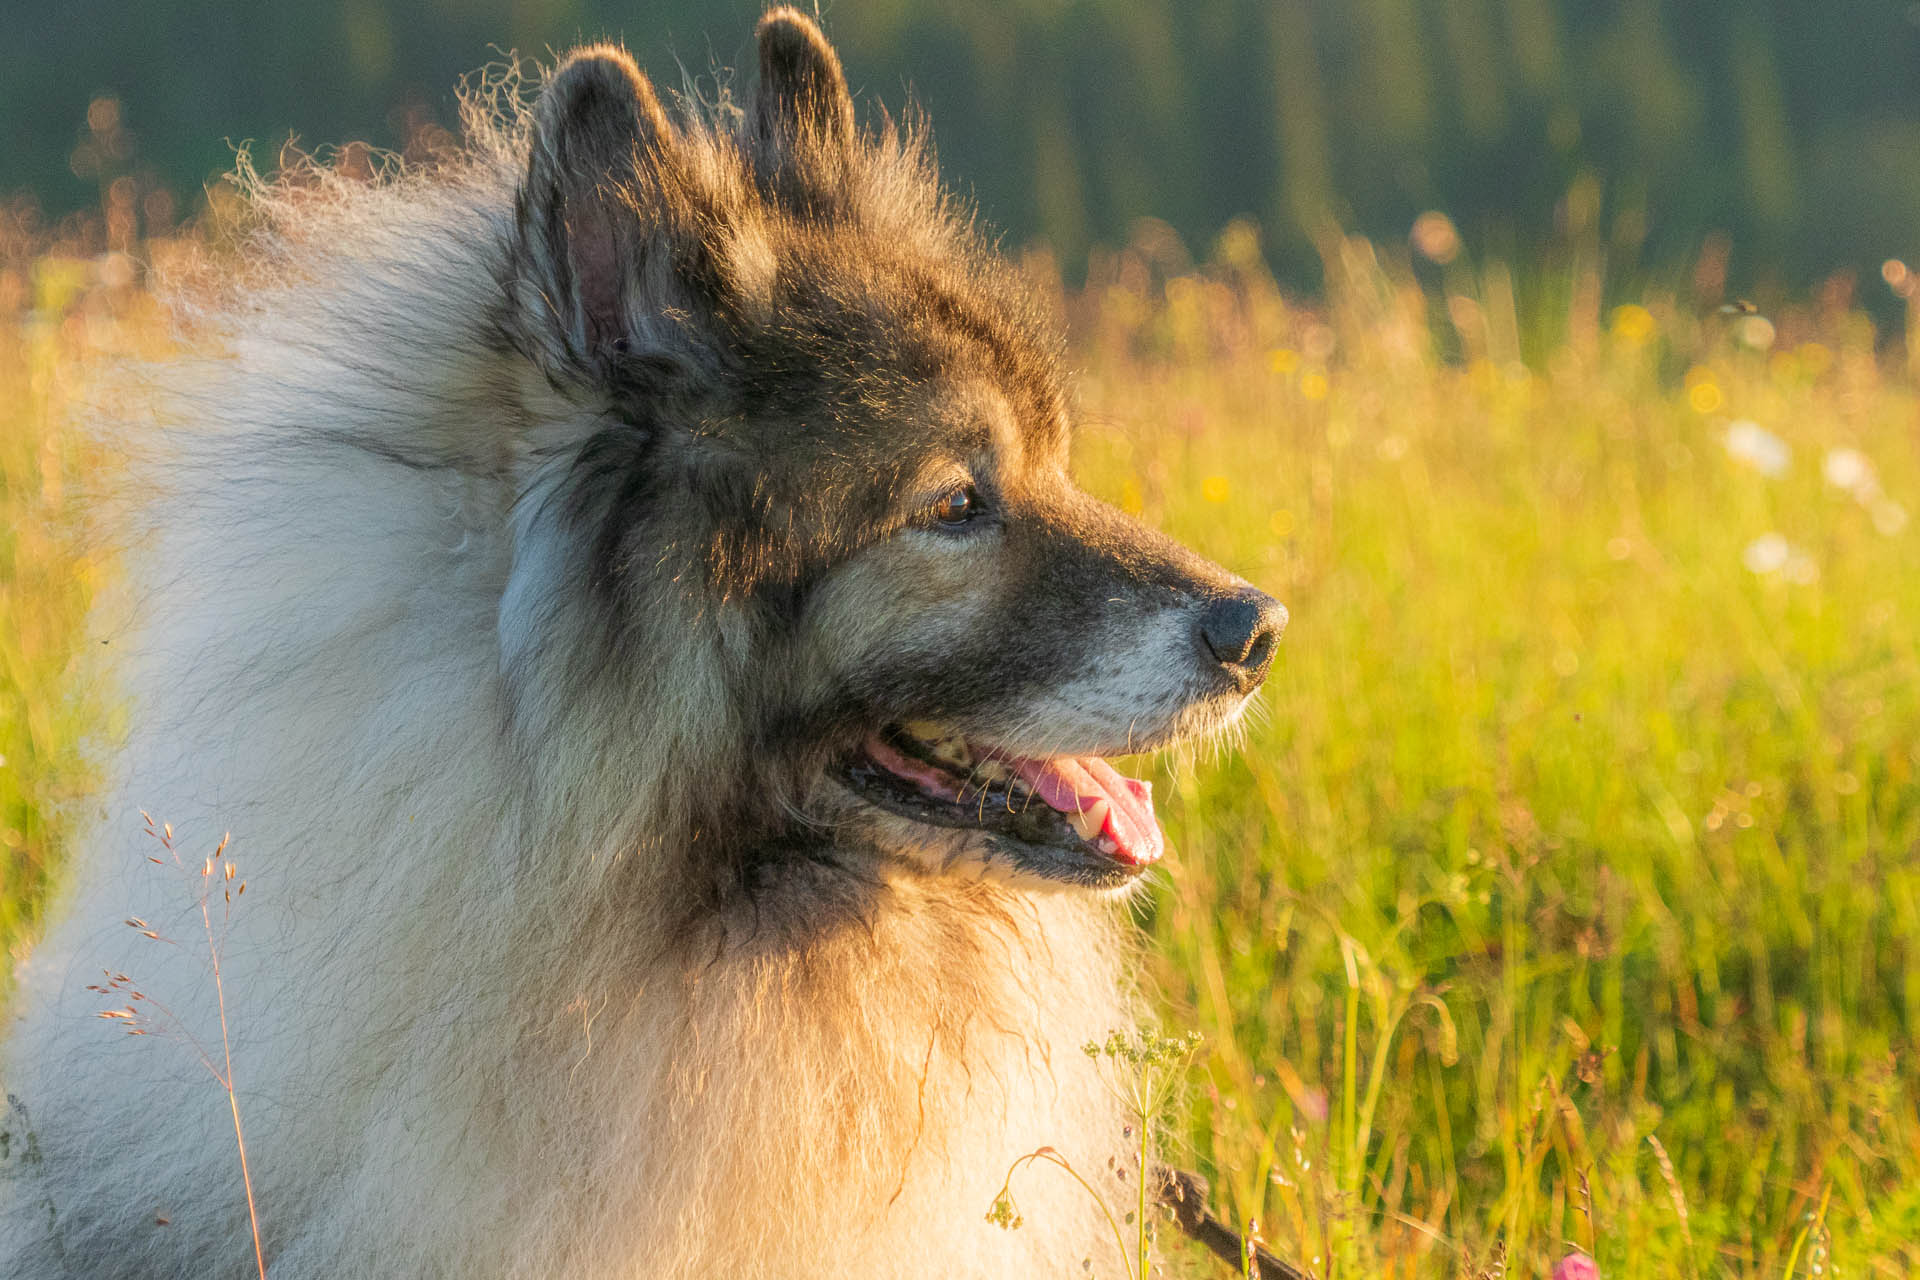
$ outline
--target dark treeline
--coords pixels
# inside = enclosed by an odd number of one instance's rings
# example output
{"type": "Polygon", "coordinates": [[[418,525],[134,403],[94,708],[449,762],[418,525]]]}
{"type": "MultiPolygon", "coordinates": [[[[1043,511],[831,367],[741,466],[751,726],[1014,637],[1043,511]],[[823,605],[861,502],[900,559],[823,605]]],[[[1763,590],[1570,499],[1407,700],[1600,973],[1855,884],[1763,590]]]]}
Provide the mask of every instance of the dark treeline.
{"type": "MultiPolygon", "coordinates": [[[[1617,268],[1656,268],[1686,260],[1714,230],[1732,237],[1736,281],[1791,284],[1920,252],[1920,5],[1895,0],[833,0],[824,17],[866,102],[897,110],[910,96],[928,109],[946,169],[1016,241],[1044,233],[1069,264],[1143,215],[1163,218],[1198,247],[1236,214],[1259,219],[1277,266],[1294,280],[1312,279],[1312,231],[1331,222],[1384,238],[1401,238],[1421,210],[1445,209],[1475,244],[1520,254],[1551,236],[1569,188],[1601,192],[1598,226],[1617,268]]],[[[97,202],[99,181],[132,165],[189,197],[233,160],[228,140],[251,139],[268,162],[291,133],[307,144],[359,139],[397,147],[425,121],[452,122],[455,79],[511,49],[536,56],[595,35],[622,37],[662,83],[715,91],[715,66],[750,66],[752,0],[307,0],[303,3],[177,0],[101,5],[0,2],[0,191],[28,190],[51,215],[97,202]],[[105,94],[121,102],[114,156],[89,143],[88,104],[105,94]]]]}

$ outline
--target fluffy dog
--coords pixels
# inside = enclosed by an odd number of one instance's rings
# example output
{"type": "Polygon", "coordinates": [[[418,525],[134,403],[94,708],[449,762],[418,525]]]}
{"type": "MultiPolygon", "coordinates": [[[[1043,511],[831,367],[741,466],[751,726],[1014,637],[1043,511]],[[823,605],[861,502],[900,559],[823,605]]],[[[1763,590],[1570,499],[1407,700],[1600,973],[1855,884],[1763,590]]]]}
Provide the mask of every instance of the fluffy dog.
{"type": "Polygon", "coordinates": [[[136,607],[102,635],[133,700],[103,810],[57,929],[30,959],[3,1069],[12,1101],[0,1204],[0,1273],[15,1279],[245,1276],[255,1267],[227,1100],[187,1054],[100,1022],[102,969],[169,1007],[149,1028],[230,1051],[272,1277],[1022,1277],[1122,1273],[1100,1212],[1062,1177],[1021,1183],[1027,1226],[1009,1233],[982,1220],[1010,1161],[1044,1143],[1104,1178],[1129,1168],[1123,1121],[1080,1045],[1130,1021],[1115,904],[1162,852],[1148,790],[1104,761],[1226,725],[1265,675],[1286,615],[1274,601],[1073,487],[1058,338],[902,130],[858,128],[839,60],[808,18],[780,9],[760,23],[758,88],[747,104],[669,113],[623,51],[593,46],[564,60],[530,108],[476,108],[461,159],[371,186],[324,176],[261,190],[247,277],[204,315],[194,356],[144,371],[159,420],[121,435],[150,503],[127,558],[136,607]],[[226,831],[250,891],[220,924],[224,1020],[197,941],[198,856],[226,831]],[[172,824],[191,864],[185,888],[156,867],[138,810],[172,824]]]}

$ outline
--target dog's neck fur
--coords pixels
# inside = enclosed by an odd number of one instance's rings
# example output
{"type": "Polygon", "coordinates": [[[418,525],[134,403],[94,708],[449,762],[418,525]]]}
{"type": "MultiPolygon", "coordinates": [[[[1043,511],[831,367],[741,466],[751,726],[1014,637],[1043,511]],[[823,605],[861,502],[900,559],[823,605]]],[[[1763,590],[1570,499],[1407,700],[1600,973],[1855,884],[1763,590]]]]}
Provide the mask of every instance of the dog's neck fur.
{"type": "MultiPolygon", "coordinates": [[[[525,1043],[534,1072],[545,1075],[555,1113],[529,1139],[572,1146],[580,1153],[577,1186],[628,1190],[614,1229],[581,1220],[577,1195],[557,1189],[549,1200],[551,1240],[531,1240],[530,1271],[559,1244],[604,1241],[605,1254],[580,1258],[588,1275],[621,1273],[626,1239],[647,1239],[666,1256],[683,1256],[688,1277],[723,1271],[750,1276],[922,1274],[929,1261],[979,1252],[978,1225],[1012,1160],[1042,1145],[1057,1145],[1093,1172],[1123,1150],[1119,1113],[1080,1049],[1122,1018],[1105,906],[1058,896],[1036,898],[985,886],[874,878],[819,862],[800,862],[765,871],[763,885],[687,931],[670,960],[575,997],[581,1011],[599,1013],[596,1049],[586,1049],[585,1017],[562,1012],[525,1043]],[[613,1133],[598,1131],[609,1111],[597,1098],[624,1091],[648,1102],[613,1133]]],[[[1023,1181],[1036,1224],[1026,1238],[993,1239],[981,1274],[1048,1273],[1106,1253],[1095,1207],[1038,1178],[1023,1181]]]]}
{"type": "MultiPolygon", "coordinates": [[[[937,1264],[943,1275],[993,1277],[1109,1272],[1114,1246],[1097,1204],[1045,1165],[1015,1182],[1028,1225],[1015,1233],[988,1227],[982,1219],[1014,1160],[1043,1146],[1056,1147],[1117,1201],[1134,1196],[1124,1115],[1081,1047],[1125,1021],[1109,906],[1090,899],[878,875],[804,859],[764,870],[761,884],[661,943],[644,927],[622,933],[623,905],[576,917],[561,909],[528,913],[494,958],[522,978],[512,987],[416,1011],[423,1026],[403,1038],[437,1052],[394,1063],[369,1096],[368,1129],[390,1129],[409,1114],[487,1117],[488,1124],[365,1153],[359,1186],[328,1179],[312,1188],[363,1229],[299,1242],[315,1272],[488,1275],[609,1277],[911,1277],[937,1264]]],[[[421,989],[458,990],[460,965],[478,962],[470,937],[463,957],[450,927],[447,952],[416,976],[421,989]]]]}

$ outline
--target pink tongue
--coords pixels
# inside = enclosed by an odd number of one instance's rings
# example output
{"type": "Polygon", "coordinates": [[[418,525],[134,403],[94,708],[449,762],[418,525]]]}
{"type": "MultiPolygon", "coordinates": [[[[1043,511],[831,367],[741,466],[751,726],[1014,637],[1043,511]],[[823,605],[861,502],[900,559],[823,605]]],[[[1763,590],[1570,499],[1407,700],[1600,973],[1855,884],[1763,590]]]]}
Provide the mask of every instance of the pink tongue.
{"type": "MultiPolygon", "coordinates": [[[[1153,812],[1150,784],[1121,775],[1104,760],[1096,757],[1038,760],[999,755],[1046,804],[1063,813],[1083,813],[1104,799],[1109,807],[1100,833],[1113,841],[1117,851],[1113,856],[1129,864],[1142,865],[1157,861],[1164,853],[1164,837],[1153,812]]],[[[964,793],[945,772],[901,753],[876,734],[866,745],[869,753],[878,765],[943,799],[962,802],[964,793]]]]}
{"type": "Polygon", "coordinates": [[[1164,852],[1164,837],[1153,812],[1150,784],[1121,775],[1103,759],[1066,757],[1046,760],[1011,758],[1007,760],[1023,780],[1050,806],[1063,813],[1083,813],[1104,798],[1110,805],[1101,832],[1116,843],[1120,859],[1137,865],[1155,862],[1164,852]]]}

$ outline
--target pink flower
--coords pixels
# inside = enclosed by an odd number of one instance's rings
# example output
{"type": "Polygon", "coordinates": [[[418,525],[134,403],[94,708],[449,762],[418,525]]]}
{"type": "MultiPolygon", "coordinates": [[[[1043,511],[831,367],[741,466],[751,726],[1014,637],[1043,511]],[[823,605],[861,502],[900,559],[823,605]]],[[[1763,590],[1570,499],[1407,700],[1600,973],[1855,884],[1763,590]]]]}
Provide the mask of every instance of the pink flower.
{"type": "Polygon", "coordinates": [[[1593,1259],[1584,1253],[1576,1252],[1562,1258],[1552,1271],[1552,1280],[1599,1280],[1599,1270],[1593,1259]]]}

